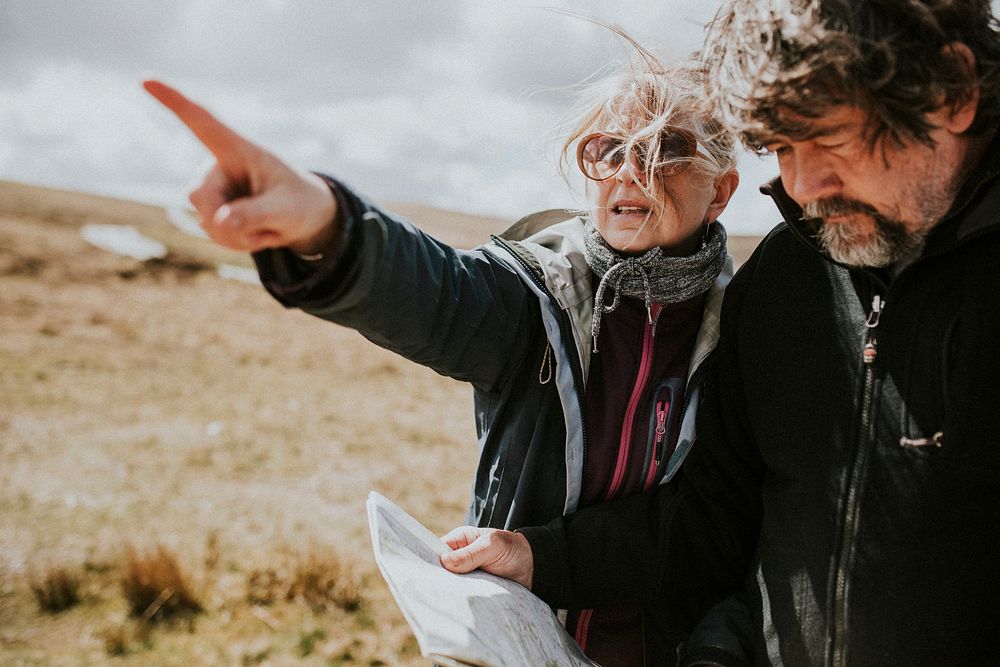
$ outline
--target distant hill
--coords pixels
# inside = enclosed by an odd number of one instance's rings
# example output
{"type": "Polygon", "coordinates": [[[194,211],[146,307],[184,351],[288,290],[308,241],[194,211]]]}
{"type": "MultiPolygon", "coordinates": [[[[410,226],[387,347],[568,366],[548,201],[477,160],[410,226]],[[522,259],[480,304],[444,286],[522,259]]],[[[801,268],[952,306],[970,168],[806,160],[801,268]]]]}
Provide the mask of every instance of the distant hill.
{"type": "Polygon", "coordinates": [[[409,220],[426,232],[438,239],[457,247],[470,248],[489,242],[490,235],[500,233],[509,227],[515,221],[502,218],[465,214],[420,204],[401,202],[386,202],[384,208],[409,220]]]}
{"type": "MultiPolygon", "coordinates": [[[[0,180],[0,213],[31,217],[60,225],[81,226],[88,223],[132,225],[145,234],[184,254],[193,254],[203,261],[224,261],[230,263],[249,265],[249,259],[241,253],[234,253],[183,233],[170,223],[166,211],[162,207],[109,197],[0,180]]],[[[469,248],[488,242],[490,235],[502,232],[515,221],[509,219],[467,214],[414,203],[389,202],[384,207],[404,217],[436,238],[457,247],[469,248]]],[[[745,260],[761,238],[757,236],[729,236],[729,249],[738,266],[745,260]]]]}

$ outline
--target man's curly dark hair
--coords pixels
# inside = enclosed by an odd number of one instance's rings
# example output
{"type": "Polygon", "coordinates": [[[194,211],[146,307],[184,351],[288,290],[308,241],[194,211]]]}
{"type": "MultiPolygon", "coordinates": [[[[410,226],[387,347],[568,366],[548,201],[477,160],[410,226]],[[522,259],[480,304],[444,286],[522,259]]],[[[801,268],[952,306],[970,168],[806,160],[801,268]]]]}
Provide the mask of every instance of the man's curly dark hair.
{"type": "Polygon", "coordinates": [[[868,139],[873,147],[880,139],[930,141],[928,114],[944,105],[961,105],[979,86],[980,98],[976,119],[969,132],[976,134],[995,128],[1000,117],[1000,24],[992,14],[990,0],[734,0],[726,3],[709,26],[703,57],[709,72],[710,95],[717,101],[719,118],[752,149],[776,133],[793,138],[807,138],[812,121],[838,105],[857,105],[870,115],[868,139]],[[976,58],[974,74],[951,48],[957,41],[966,44],[976,58]]]}

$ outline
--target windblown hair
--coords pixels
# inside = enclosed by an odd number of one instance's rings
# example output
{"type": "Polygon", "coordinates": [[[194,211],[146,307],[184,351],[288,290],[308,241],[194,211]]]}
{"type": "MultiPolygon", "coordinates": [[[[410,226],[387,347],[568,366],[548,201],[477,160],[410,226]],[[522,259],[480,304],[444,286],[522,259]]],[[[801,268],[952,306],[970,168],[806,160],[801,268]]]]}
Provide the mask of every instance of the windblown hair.
{"type": "Polygon", "coordinates": [[[568,169],[575,169],[575,143],[588,133],[600,131],[627,137],[626,156],[636,144],[645,149],[645,184],[640,186],[650,198],[657,199],[658,179],[655,172],[664,164],[648,156],[659,156],[660,142],[665,127],[679,127],[692,133],[703,150],[691,158],[682,158],[693,167],[715,176],[735,168],[737,158],[734,138],[712,115],[711,105],[706,100],[704,67],[696,57],[669,67],[619,27],[605,25],[635,49],[636,57],[620,68],[617,73],[586,86],[580,96],[581,103],[572,120],[560,153],[560,169],[565,177],[568,169]]]}
{"type": "Polygon", "coordinates": [[[996,127],[1000,113],[1000,28],[987,0],[733,0],[725,5],[709,26],[704,55],[708,71],[709,90],[721,121],[739,136],[748,147],[755,148],[775,133],[798,139],[808,138],[810,122],[836,106],[847,104],[861,107],[869,115],[868,143],[874,147],[881,139],[931,141],[927,114],[946,105],[955,107],[968,100],[978,85],[980,96],[976,119],[968,133],[977,134],[996,127]],[[958,41],[968,46],[976,58],[974,74],[950,47],[958,41]]]}

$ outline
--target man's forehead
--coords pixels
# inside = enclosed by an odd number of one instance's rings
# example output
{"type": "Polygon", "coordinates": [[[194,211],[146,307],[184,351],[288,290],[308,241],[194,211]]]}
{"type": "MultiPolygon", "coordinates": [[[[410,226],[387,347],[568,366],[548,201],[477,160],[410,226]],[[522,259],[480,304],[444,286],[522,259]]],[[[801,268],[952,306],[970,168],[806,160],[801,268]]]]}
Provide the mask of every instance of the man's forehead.
{"type": "Polygon", "coordinates": [[[775,127],[764,129],[760,136],[762,144],[790,141],[803,141],[820,137],[836,135],[850,135],[865,136],[870,128],[871,119],[868,113],[856,106],[842,105],[830,109],[817,117],[809,117],[789,112],[775,114],[778,121],[775,127]]]}

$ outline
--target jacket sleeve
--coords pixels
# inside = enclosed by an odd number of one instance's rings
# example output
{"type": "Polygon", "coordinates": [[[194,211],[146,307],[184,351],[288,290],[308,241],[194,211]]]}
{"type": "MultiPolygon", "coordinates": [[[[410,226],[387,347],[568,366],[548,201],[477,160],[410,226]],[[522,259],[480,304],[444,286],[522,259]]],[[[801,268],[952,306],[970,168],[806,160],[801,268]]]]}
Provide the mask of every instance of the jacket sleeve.
{"type": "Polygon", "coordinates": [[[739,589],[747,574],[755,549],[761,518],[763,467],[749,427],[739,370],[739,348],[735,329],[739,319],[741,288],[753,270],[753,257],[730,284],[723,307],[720,343],[711,358],[698,415],[698,440],[675,481],[646,494],[638,494],[554,520],[546,526],[521,529],[530,543],[534,558],[533,591],[551,605],[562,608],[592,608],[636,601],[684,605],[691,616],[698,619],[713,605],[739,589]]]}
{"type": "Polygon", "coordinates": [[[339,256],[319,262],[305,262],[285,249],[267,250],[253,254],[264,287],[281,303],[356,330],[376,344],[445,375],[491,390],[501,381],[508,365],[517,363],[526,352],[521,342],[525,328],[541,322],[537,302],[511,268],[481,250],[458,250],[436,240],[409,223],[376,208],[340,184],[328,179],[344,218],[344,235],[339,256]]]}

